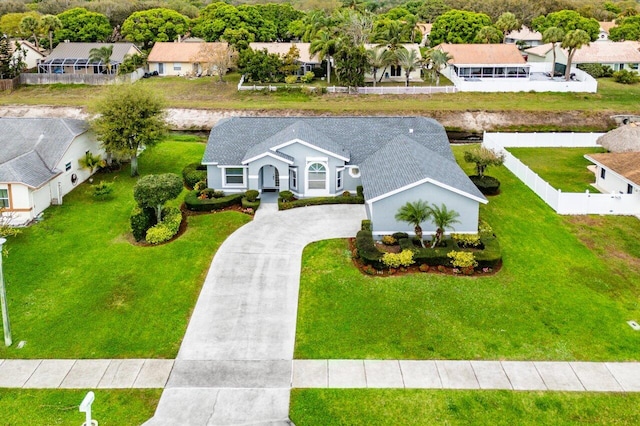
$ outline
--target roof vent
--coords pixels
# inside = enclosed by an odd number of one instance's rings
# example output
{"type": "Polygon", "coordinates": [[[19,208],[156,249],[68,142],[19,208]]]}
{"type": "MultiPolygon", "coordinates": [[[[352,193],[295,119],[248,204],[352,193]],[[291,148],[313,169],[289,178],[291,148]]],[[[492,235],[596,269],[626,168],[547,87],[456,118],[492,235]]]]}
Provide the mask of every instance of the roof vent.
{"type": "Polygon", "coordinates": [[[411,129],[410,127],[409,132],[411,135],[414,131],[414,129],[412,128],[411,129]]]}

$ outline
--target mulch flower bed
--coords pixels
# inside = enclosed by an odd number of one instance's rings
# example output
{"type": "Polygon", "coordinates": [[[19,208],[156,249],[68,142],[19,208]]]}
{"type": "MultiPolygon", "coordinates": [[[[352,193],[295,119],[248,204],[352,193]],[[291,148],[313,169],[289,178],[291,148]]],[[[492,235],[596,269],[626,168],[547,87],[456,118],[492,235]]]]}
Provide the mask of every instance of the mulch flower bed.
{"type": "MultiPolygon", "coordinates": [[[[349,238],[349,244],[353,263],[362,274],[374,276],[399,276],[411,274],[418,274],[427,273],[444,275],[467,276],[482,276],[493,275],[499,271],[502,265],[500,264],[494,268],[483,268],[479,270],[470,269],[465,271],[455,268],[444,266],[412,265],[408,267],[393,268],[381,270],[377,270],[371,266],[364,264],[357,254],[357,250],[355,244],[355,238],[349,238]]],[[[399,245],[388,246],[376,241],[376,246],[381,252],[399,253],[400,249],[399,245]]]]}

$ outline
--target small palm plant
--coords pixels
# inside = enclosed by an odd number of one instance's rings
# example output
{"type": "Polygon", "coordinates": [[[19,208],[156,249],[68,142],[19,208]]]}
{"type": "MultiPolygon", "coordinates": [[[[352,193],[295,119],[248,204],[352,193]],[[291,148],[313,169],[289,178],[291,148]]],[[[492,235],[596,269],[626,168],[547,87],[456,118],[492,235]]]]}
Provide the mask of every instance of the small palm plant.
{"type": "Polygon", "coordinates": [[[422,240],[423,233],[420,224],[430,218],[432,213],[428,203],[422,200],[419,200],[415,202],[408,202],[398,210],[395,216],[396,220],[408,223],[414,226],[414,230],[416,235],[419,239],[423,248],[424,244],[422,240]]]}
{"type": "Polygon", "coordinates": [[[92,48],[89,52],[89,61],[92,63],[102,63],[106,67],[108,74],[111,74],[112,64],[111,58],[113,51],[114,45],[104,46],[97,48],[92,48]]]}
{"type": "Polygon", "coordinates": [[[84,157],[78,159],[80,167],[90,170],[90,174],[93,174],[94,170],[105,167],[106,163],[99,155],[94,155],[90,152],[87,152],[84,157]]]}
{"type": "Polygon", "coordinates": [[[452,225],[455,223],[461,223],[457,219],[460,215],[456,211],[447,209],[446,205],[443,204],[439,207],[434,204],[429,209],[432,220],[436,226],[436,233],[431,248],[435,248],[442,240],[445,230],[448,228],[454,229],[452,225]]]}

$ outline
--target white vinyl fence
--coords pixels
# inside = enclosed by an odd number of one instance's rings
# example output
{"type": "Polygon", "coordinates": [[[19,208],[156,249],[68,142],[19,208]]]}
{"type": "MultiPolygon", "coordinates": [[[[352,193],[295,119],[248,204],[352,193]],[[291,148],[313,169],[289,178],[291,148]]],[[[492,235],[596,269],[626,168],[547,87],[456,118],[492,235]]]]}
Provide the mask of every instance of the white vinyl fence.
{"type": "Polygon", "coordinates": [[[505,157],[505,166],[517,177],[538,195],[546,203],[559,214],[568,215],[593,214],[624,215],[640,215],[640,200],[635,194],[602,194],[586,192],[582,193],[566,193],[554,188],[504,148],[509,147],[594,147],[596,139],[603,134],[591,133],[586,134],[574,133],[492,133],[484,132],[483,146],[504,153],[505,157]]]}

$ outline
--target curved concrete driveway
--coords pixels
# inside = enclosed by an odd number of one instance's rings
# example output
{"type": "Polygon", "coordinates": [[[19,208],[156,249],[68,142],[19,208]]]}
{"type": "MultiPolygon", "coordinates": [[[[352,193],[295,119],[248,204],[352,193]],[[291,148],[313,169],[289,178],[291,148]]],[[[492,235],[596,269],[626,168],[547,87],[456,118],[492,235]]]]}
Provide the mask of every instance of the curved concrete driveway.
{"type": "Polygon", "coordinates": [[[355,236],[365,215],[363,205],[336,205],[308,207],[278,212],[274,204],[265,204],[258,211],[254,220],[233,233],[222,245],[215,256],[198,300],[173,369],[154,416],[147,425],[178,425],[287,424],[291,381],[302,250],[308,243],[319,240],[355,236]]]}

